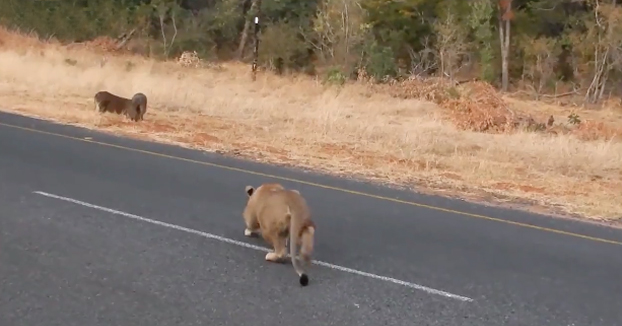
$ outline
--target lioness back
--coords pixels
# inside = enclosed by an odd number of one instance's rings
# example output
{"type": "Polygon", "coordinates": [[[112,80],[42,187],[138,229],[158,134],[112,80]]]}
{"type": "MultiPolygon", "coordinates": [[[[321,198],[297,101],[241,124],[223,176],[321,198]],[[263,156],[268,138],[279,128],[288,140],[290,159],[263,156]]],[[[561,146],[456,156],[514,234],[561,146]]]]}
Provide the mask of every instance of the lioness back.
{"type": "Polygon", "coordinates": [[[283,235],[288,234],[290,224],[290,220],[287,217],[290,210],[292,210],[293,201],[288,190],[284,189],[273,189],[270,191],[265,193],[263,200],[259,201],[257,206],[257,218],[263,232],[274,232],[283,235]]]}
{"type": "Polygon", "coordinates": [[[291,212],[297,212],[299,219],[306,220],[310,218],[309,208],[305,200],[298,191],[294,190],[286,189],[281,185],[277,183],[266,183],[249,193],[249,189],[246,190],[249,195],[248,202],[245,211],[246,218],[257,222],[256,228],[260,225],[262,230],[270,229],[279,232],[286,232],[289,228],[290,221],[288,215],[291,212]]]}

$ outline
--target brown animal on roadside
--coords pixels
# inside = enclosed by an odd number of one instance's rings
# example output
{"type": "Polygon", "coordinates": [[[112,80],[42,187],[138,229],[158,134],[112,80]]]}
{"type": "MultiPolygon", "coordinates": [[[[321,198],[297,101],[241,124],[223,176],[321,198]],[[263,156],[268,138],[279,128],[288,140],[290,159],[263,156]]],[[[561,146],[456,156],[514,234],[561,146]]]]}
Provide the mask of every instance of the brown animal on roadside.
{"type": "Polygon", "coordinates": [[[553,116],[554,115],[551,115],[548,120],[547,122],[547,126],[549,127],[553,126],[555,120],[553,116]]]}
{"type": "Polygon", "coordinates": [[[135,121],[143,120],[143,117],[147,110],[147,97],[142,93],[137,93],[130,99],[125,98],[118,96],[106,91],[101,91],[95,94],[94,99],[95,109],[101,113],[107,112],[126,115],[130,120],[135,121]]]}
{"type": "Polygon", "coordinates": [[[311,218],[310,210],[305,200],[298,190],[285,189],[282,185],[275,183],[265,183],[255,189],[251,186],[246,186],[245,190],[248,196],[248,201],[243,213],[246,227],[244,232],[245,236],[252,236],[260,232],[263,238],[273,247],[274,251],[267,253],[265,259],[272,262],[281,262],[287,255],[287,244],[289,238],[290,256],[294,268],[299,277],[299,281],[302,286],[306,286],[309,281],[308,276],[298,263],[297,247],[300,247],[300,256],[307,267],[311,260],[314,242],[315,225],[311,218]]]}

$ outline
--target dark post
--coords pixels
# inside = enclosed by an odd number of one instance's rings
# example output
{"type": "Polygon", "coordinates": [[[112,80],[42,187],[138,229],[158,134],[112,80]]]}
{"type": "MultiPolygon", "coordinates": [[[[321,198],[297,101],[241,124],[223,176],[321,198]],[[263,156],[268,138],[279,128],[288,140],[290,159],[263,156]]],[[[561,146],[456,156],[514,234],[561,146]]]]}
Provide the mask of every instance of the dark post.
{"type": "Polygon", "coordinates": [[[252,74],[252,80],[255,81],[256,79],[256,74],[258,58],[259,42],[258,33],[259,35],[259,18],[261,11],[261,0],[257,0],[257,4],[256,13],[254,19],[254,49],[253,53],[252,74]]]}

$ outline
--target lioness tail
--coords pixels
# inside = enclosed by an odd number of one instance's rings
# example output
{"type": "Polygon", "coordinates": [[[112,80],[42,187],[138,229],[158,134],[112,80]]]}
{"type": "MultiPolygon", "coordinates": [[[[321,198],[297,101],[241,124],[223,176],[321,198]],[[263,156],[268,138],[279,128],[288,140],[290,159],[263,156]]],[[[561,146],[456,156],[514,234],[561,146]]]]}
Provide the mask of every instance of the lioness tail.
{"type": "MultiPolygon", "coordinates": [[[[308,277],[304,271],[300,266],[297,259],[297,248],[298,240],[301,229],[304,226],[299,224],[302,222],[295,216],[291,215],[296,213],[293,213],[288,206],[288,216],[290,220],[290,255],[293,266],[296,272],[299,276],[299,281],[302,286],[307,286],[309,281],[308,277]]],[[[303,248],[305,245],[303,242],[303,248]]],[[[305,238],[303,235],[303,240],[305,238]]]]}

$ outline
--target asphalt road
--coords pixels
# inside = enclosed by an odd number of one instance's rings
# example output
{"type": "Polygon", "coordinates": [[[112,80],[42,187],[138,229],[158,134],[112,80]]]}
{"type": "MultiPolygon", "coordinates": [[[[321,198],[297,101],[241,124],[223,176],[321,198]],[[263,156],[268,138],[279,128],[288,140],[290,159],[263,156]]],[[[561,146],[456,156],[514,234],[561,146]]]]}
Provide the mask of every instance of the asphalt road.
{"type": "Polygon", "coordinates": [[[504,325],[605,326],[622,325],[622,231],[597,226],[411,193],[284,168],[269,166],[171,146],[126,139],[0,112],[0,326],[167,325],[421,325],[504,325]],[[327,264],[311,266],[309,287],[301,288],[291,265],[265,263],[262,240],[244,238],[241,214],[246,198],[243,189],[246,184],[258,185],[269,180],[300,190],[309,201],[317,226],[315,259],[327,264]],[[544,230],[382,199],[386,197],[548,228],[544,230]],[[381,199],[248,173],[248,170],[376,195],[381,199]],[[86,138],[123,147],[108,146],[75,139],[86,138]]]}

